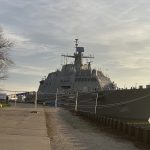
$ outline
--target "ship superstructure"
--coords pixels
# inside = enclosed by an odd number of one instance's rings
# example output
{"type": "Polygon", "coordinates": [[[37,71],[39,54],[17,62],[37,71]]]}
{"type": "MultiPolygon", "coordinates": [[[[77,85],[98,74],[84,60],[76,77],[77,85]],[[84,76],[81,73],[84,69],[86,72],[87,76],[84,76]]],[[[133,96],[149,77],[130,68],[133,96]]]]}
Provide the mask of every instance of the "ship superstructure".
{"type": "Polygon", "coordinates": [[[43,93],[50,93],[58,91],[56,90],[63,91],[71,91],[90,92],[107,90],[115,90],[116,88],[115,84],[108,77],[103,74],[103,72],[95,69],[92,69],[91,64],[91,62],[87,62],[86,64],[83,64],[83,60],[84,58],[88,59],[95,58],[92,56],[84,56],[84,47],[79,47],[78,44],[78,39],[75,39],[75,53],[72,55],[62,55],[63,57],[67,57],[75,59],[73,64],[67,64],[63,65],[61,70],[58,70],[49,74],[46,78],[41,81],[40,80],[40,85],[38,91],[38,92],[43,93]]]}

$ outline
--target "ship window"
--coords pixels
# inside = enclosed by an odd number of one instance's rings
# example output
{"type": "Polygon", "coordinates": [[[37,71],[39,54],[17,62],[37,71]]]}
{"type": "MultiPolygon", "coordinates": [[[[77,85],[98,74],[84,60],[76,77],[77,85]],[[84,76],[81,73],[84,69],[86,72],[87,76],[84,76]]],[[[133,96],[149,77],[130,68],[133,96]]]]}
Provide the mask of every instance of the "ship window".
{"type": "Polygon", "coordinates": [[[71,86],[60,86],[65,89],[71,88],[71,86]]]}
{"type": "Polygon", "coordinates": [[[96,81],[96,78],[92,78],[91,81],[96,81]]]}

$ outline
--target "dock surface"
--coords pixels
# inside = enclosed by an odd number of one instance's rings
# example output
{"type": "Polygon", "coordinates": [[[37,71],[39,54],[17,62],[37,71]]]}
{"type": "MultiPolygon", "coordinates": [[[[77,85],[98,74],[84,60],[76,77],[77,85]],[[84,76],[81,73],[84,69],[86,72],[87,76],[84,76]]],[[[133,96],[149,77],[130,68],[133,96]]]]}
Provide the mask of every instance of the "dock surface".
{"type": "Polygon", "coordinates": [[[34,113],[34,105],[26,104],[17,104],[17,107],[12,107],[4,109],[0,109],[0,149],[3,150],[50,150],[50,141],[48,137],[47,132],[45,117],[43,108],[38,108],[38,113],[34,113]]]}

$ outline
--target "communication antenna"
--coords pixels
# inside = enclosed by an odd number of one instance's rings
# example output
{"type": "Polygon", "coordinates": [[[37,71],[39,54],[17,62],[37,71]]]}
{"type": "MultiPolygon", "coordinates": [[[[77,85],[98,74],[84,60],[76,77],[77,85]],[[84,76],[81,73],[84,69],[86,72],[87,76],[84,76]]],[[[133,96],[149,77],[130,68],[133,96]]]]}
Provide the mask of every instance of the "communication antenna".
{"type": "Polygon", "coordinates": [[[68,61],[67,57],[63,57],[65,58],[65,63],[67,66],[68,61]]]}
{"type": "Polygon", "coordinates": [[[63,58],[61,56],[61,58],[60,62],[62,67],[63,64],[63,58]]]}
{"type": "Polygon", "coordinates": [[[64,65],[65,63],[65,55],[64,57],[64,65]]]}
{"type": "Polygon", "coordinates": [[[79,39],[75,39],[75,43],[76,51],[77,52],[78,43],[79,39]]]}

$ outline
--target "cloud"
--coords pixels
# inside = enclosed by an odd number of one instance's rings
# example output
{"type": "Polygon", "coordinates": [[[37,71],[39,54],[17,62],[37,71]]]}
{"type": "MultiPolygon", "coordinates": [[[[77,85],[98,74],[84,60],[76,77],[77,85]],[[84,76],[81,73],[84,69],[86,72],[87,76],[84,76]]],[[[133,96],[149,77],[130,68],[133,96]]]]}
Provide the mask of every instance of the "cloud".
{"type": "Polygon", "coordinates": [[[14,33],[13,33],[5,28],[4,27],[3,31],[5,38],[9,39],[10,40],[19,44],[25,42],[29,41],[30,40],[20,35],[18,35],[14,33]]]}
{"type": "Polygon", "coordinates": [[[21,75],[34,76],[32,77],[37,76],[42,77],[43,76],[43,72],[47,72],[47,68],[45,67],[46,68],[41,68],[33,66],[29,66],[23,65],[25,66],[16,66],[16,67],[9,70],[10,73],[17,74],[21,74],[19,75],[23,74],[21,75]]]}
{"type": "Polygon", "coordinates": [[[10,72],[21,76],[23,74],[27,76],[38,77],[44,75],[52,70],[54,70],[60,66],[60,57],[61,53],[74,53],[74,46],[73,39],[79,36],[80,42],[80,46],[85,46],[86,53],[95,53],[95,67],[100,67],[108,69],[111,76],[122,84],[123,80],[129,80],[132,76],[132,82],[135,82],[138,78],[145,81],[150,79],[148,76],[150,68],[147,64],[150,63],[149,57],[150,39],[150,21],[149,17],[150,13],[149,9],[150,5],[150,2],[145,0],[128,0],[124,1],[118,0],[113,1],[111,0],[69,0],[71,1],[63,0],[31,0],[33,1],[15,0],[12,2],[9,0],[1,0],[0,11],[0,16],[1,22],[7,37],[15,41],[16,43],[11,52],[12,58],[16,61],[16,66],[10,72]],[[143,71],[146,76],[146,80],[144,76],[143,71]],[[44,70],[40,71],[41,67],[44,70]]]}

